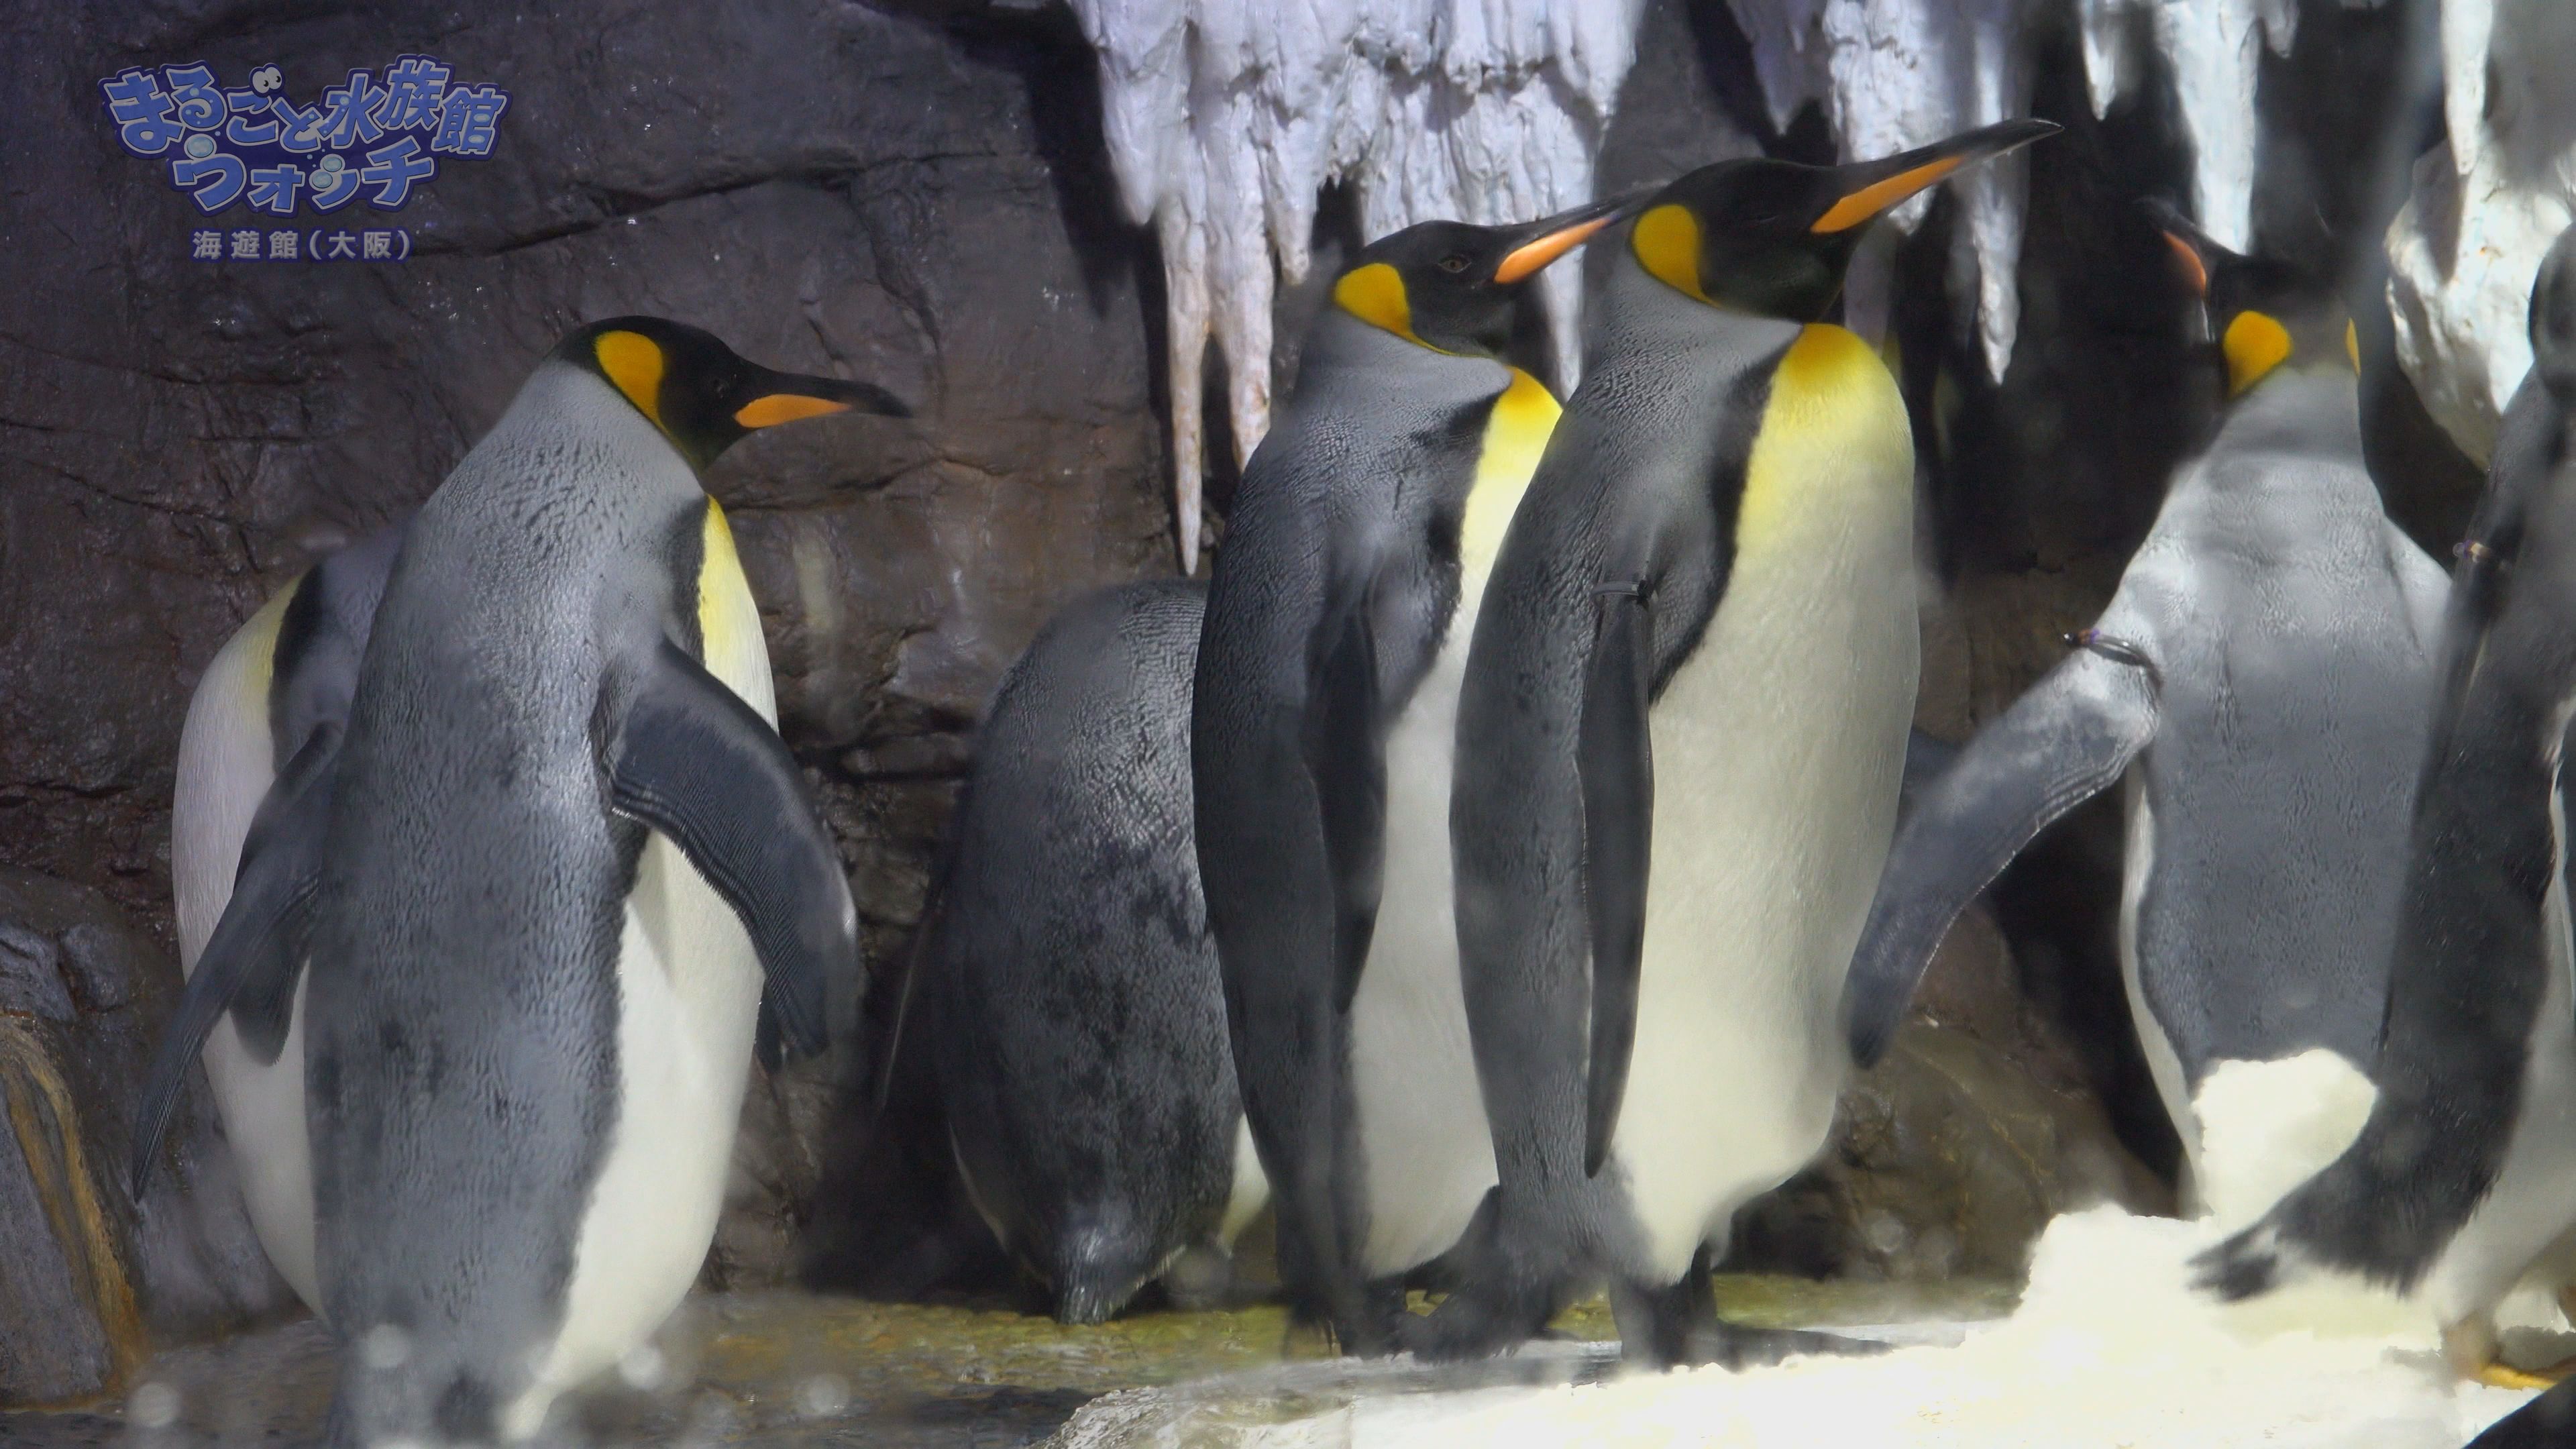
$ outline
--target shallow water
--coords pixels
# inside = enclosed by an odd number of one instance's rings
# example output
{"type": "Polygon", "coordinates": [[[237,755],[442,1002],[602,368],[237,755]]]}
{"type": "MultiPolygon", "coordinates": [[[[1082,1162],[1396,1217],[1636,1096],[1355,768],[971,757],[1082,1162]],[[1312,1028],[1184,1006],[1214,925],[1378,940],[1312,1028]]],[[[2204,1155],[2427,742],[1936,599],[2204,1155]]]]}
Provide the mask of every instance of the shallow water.
{"type": "MultiPolygon", "coordinates": [[[[1293,1422],[1332,1412],[1361,1398],[1559,1384],[1599,1378],[1613,1325],[1599,1299],[1572,1308],[1556,1325],[1567,1340],[1497,1364],[1443,1369],[1324,1360],[1320,1338],[1290,1331],[1282,1308],[1266,1304],[1215,1312],[1146,1312],[1087,1329],[998,1308],[874,1303],[794,1292],[694,1298],[657,1341],[661,1362],[629,1365],[644,1387],[613,1384],[558,1413],[567,1440],[604,1446],[883,1446],[887,1449],[1000,1449],[1044,1441],[1089,1401],[1113,1391],[1208,1380],[1192,1410],[1235,1425],[1293,1422]]],[[[71,1414],[0,1413],[0,1442],[21,1449],[106,1445],[159,1449],[300,1442],[320,1425],[334,1372],[330,1340],[318,1323],[306,1320],[158,1356],[124,1403],[71,1414]]],[[[1721,1308],[1732,1320],[1765,1327],[1848,1325],[1917,1318],[1988,1318],[2010,1308],[2012,1287],[1983,1281],[1916,1286],[1728,1275],[1717,1279],[1721,1308]]]]}

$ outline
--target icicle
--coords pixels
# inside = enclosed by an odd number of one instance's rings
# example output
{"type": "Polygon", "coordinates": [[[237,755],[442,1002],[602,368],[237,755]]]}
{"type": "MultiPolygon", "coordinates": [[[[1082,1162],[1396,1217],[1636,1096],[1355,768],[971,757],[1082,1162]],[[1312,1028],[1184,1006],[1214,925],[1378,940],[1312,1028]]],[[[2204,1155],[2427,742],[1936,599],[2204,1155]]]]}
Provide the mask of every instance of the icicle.
{"type": "MultiPolygon", "coordinates": [[[[1633,54],[1641,0],[1071,0],[1101,65],[1105,137],[1130,215],[1154,226],[1162,243],[1168,296],[1176,510],[1183,568],[1195,569],[1199,537],[1204,346],[1212,335],[1228,363],[1228,408],[1240,462],[1266,431],[1270,401],[1271,308],[1276,278],[1302,279],[1319,188],[1336,179],[1355,183],[1368,236],[1443,216],[1492,223],[1533,218],[1591,198],[1596,156],[1633,54]]],[[[1542,281],[1561,382],[1571,387],[1579,357],[1579,269],[1552,267],[1542,281]]]]}
{"type": "Polygon", "coordinates": [[[2441,27],[2448,147],[2429,152],[2415,165],[2413,194],[2388,228],[2389,296],[2398,358],[2435,420],[2475,459],[2489,456],[2503,408],[2529,368],[2527,302],[2540,259],[2568,223],[2576,193],[2576,103],[2569,100],[2576,11],[2557,4],[2496,5],[2490,0],[2446,0],[2441,27]]]}

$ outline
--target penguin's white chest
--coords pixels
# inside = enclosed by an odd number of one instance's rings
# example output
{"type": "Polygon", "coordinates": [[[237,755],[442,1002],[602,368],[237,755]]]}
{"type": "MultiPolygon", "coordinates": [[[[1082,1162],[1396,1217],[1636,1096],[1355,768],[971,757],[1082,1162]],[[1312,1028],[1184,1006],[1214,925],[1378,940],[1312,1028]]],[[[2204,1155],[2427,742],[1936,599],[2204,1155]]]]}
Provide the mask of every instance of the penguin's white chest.
{"type": "Polygon", "coordinates": [[[1536,379],[1518,369],[1490,412],[1460,526],[1461,581],[1458,602],[1440,648],[1386,740],[1387,813],[1380,913],[1351,1014],[1351,1066],[1369,1219],[1361,1251],[1362,1269],[1372,1277],[1395,1274],[1437,1257],[1457,1241],[1498,1176],[1466,1016],[1456,935],[1449,817],[1458,702],[1468,650],[1494,561],[1560,414],[1556,401],[1536,379]]]}
{"type": "Polygon", "coordinates": [[[1381,909],[1351,1016],[1352,1070],[1370,1210],[1362,1266],[1372,1277],[1396,1273],[1433,1258],[1455,1243],[1497,1175],[1472,1052],[1455,933],[1449,817],[1457,700],[1482,579],[1472,582],[1435,661],[1387,741],[1387,817],[1381,909]]]}
{"type": "Polygon", "coordinates": [[[1731,577],[1698,649],[1672,677],[1650,714],[1655,813],[1635,1049],[1613,1145],[1655,1274],[1677,1280],[1702,1240],[1722,1237],[1737,1206],[1789,1176],[1821,1147],[1847,1061],[1835,1023],[1838,997],[1890,839],[1920,663],[1911,547],[1912,450],[1902,405],[1882,364],[1849,332],[1810,326],[1783,362],[1748,468],[1731,577]]]}
{"type": "MultiPolygon", "coordinates": [[[[172,821],[172,872],[183,973],[192,973],[227,904],[250,823],[273,778],[274,740],[269,727],[268,695],[274,646],[292,589],[280,593],[240,628],[210,663],[183,726],[172,821]]],[[[202,1059],[240,1180],[248,1216],[272,1264],[307,1306],[319,1314],[322,1302],[315,1265],[314,1193],[304,1099],[304,980],[299,977],[289,1034],[276,1061],[262,1064],[243,1043],[229,1015],[208,1036],[202,1059]]]]}

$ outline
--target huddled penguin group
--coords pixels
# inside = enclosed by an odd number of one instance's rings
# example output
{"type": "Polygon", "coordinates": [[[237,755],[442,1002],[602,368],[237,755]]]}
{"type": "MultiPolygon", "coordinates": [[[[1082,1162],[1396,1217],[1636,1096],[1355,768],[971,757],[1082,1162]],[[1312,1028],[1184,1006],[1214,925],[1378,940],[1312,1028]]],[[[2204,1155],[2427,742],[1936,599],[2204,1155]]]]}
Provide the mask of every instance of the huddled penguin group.
{"type": "MultiPolygon", "coordinates": [[[[1886,363],[1830,317],[1872,219],[1959,171],[2053,132],[2026,120],[1841,167],[1748,158],[1520,226],[1427,222],[1368,244],[1334,277],[1287,399],[1244,471],[1209,583],[1143,582],[1074,601],[1001,679],[927,909],[900,1020],[929,1038],[954,1163],[973,1206],[1065,1322],[1100,1322],[1159,1279],[1183,1303],[1218,1292],[1227,1246],[1267,1199],[1289,1302],[1350,1352],[1482,1356],[1530,1340],[1573,1298],[1606,1287],[1632,1360],[1736,1363],[1857,1345],[1721,1321],[1710,1282],[1738,1209],[1816,1156],[1850,1071],[1884,1052],[1949,924],[2044,826],[2117,785],[2127,820],[2119,947],[2135,1028],[2193,1163],[2195,1092],[2219,1065],[2334,1052],[2379,1093],[2343,1157],[2200,1261],[2207,1288],[2234,1298],[2325,1269],[2423,1294],[2458,1368],[2502,1383],[2492,1311],[2517,1283],[2576,1286],[2576,1034],[2562,749],[2576,705],[2576,232],[2549,256],[2531,306],[2534,371],[2513,403],[2457,582],[2390,521],[2363,463],[2352,327],[2330,286],[2155,216],[2205,317],[2226,403],[2215,441],[2179,473],[2108,607],[2053,670],[1899,807],[1919,672],[1912,424],[1886,363]],[[1609,250],[1571,397],[1507,360],[1523,289],[1585,243],[1609,250]]],[[[749,431],[845,410],[905,412],[871,385],[773,372],[677,322],[625,316],[571,332],[413,518],[326,558],[250,618],[205,671],[182,740],[171,850],[187,988],[145,1089],[132,1171],[139,1192],[190,1066],[203,1058],[269,1256],[344,1346],[333,1444],[526,1441],[558,1398],[642,1346],[688,1291],[713,1237],[749,1066],[823,1049],[851,1017],[863,963],[850,885],[784,743],[757,608],[702,469],[749,431]]]]}

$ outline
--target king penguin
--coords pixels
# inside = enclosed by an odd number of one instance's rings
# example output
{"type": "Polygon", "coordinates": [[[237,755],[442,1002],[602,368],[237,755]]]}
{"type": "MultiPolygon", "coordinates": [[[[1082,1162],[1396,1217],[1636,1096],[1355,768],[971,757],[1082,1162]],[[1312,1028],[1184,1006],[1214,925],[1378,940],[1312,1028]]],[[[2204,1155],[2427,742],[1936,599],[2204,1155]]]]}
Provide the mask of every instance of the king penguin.
{"type": "Polygon", "coordinates": [[[1004,675],[983,725],[930,920],[923,989],[954,1154],[973,1203],[1011,1255],[1049,1288],[1059,1321],[1097,1324],[1193,1249],[1220,1255],[1268,1196],[1235,1092],[1223,996],[1195,859],[1189,751],[1190,696],[1206,597],[1202,584],[1167,579],[1102,590],[1064,608],[1004,675]]]}
{"type": "Polygon", "coordinates": [[[344,1349],[331,1442],[479,1443],[534,1435],[554,1398],[639,1346],[693,1281],[714,1229],[764,988],[787,1046],[820,1050],[829,1001],[848,999],[858,966],[855,911],[831,841],[780,738],[760,624],[722,512],[698,485],[697,471],[754,428],[851,408],[901,413],[878,388],[758,368],[697,328],[635,316],[582,327],[560,343],[404,530],[359,660],[344,727],[321,731],[278,776],[249,832],[233,892],[205,947],[162,1055],[184,1062],[213,1021],[248,1002],[296,1000],[312,1194],[312,1284],[344,1349]]]}
{"type": "Polygon", "coordinates": [[[2156,219],[2217,340],[2228,400],[2220,431],[2205,453],[2181,469],[2107,608],[2069,656],[1975,737],[1899,829],[1845,992],[1853,1056],[1866,1067],[1885,1052],[1934,949],[1959,911],[2049,822],[2124,779],[2127,832],[2119,943],[2135,1028],[2184,1148],[2187,1179],[2200,1158],[2193,1093],[2219,1061],[2271,1062],[2323,1047],[2365,1079],[2375,1062],[2389,946],[2449,577],[2387,517],[2363,459],[2351,325],[2333,290],[2282,263],[2232,253],[2166,209],[2156,219]]]}
{"type": "Polygon", "coordinates": [[[1738,1205],[1787,1177],[1821,1146],[1845,1068],[1834,1008],[1894,821],[1918,674],[1911,434],[1896,384],[1872,347],[1824,318],[1868,221],[1959,168],[2056,130],[2035,120],[1990,127],[1886,160],[1823,168],[1753,158],[1692,171],[1645,202],[1597,295],[1583,375],[1505,540],[1473,639],[1460,698],[1452,821],[1464,997],[1501,1177],[1495,1211],[1461,1253],[1469,1275],[1417,1337],[1441,1356],[1487,1352],[1534,1333],[1581,1283],[1608,1274],[1627,1352],[1652,1361],[1734,1357],[1748,1344],[1717,1324],[1707,1266],[1738,1205]]]}
{"type": "MultiPolygon", "coordinates": [[[[273,595],[219,650],[194,691],[182,734],[172,812],[172,872],[182,972],[193,978],[248,856],[245,844],[261,807],[281,778],[294,794],[336,751],[374,614],[405,530],[399,523],[332,553],[273,595]]],[[[139,1199],[147,1186],[153,1158],[198,1043],[227,1139],[232,1145],[251,1221],[274,1267],[310,1309],[321,1310],[313,1260],[311,1180],[304,1111],[300,976],[276,976],[229,994],[228,1025],[188,1019],[216,999],[213,991],[191,992],[160,1059],[144,1094],[131,1181],[139,1199]]],[[[311,842],[281,842],[263,831],[262,849],[303,852],[311,842]]]]}
{"type": "Polygon", "coordinates": [[[1370,243],[1335,281],[1330,302],[1305,338],[1296,388],[1246,467],[1213,572],[1193,694],[1192,753],[1199,867],[1223,976],[1234,1057],[1253,1139],[1277,1200],[1281,1275],[1302,1318],[1324,1320],[1349,1350],[1383,1350],[1402,1299],[1388,1281],[1452,1246],[1495,1179],[1457,983],[1447,843],[1453,710],[1464,651],[1491,560],[1559,409],[1543,383],[1502,361],[1517,291],[1542,268],[1608,224],[1623,204],[1613,199],[1512,228],[1425,222],[1370,243]]]}
{"type": "Polygon", "coordinates": [[[2433,1313],[2454,1369],[2506,1387],[2535,1382],[2497,1359],[2496,1305],[2526,1277],[2562,1294],[2576,1277],[2576,996],[2572,996],[2563,746],[2576,705],[2576,435],[2576,230],[2568,231],[2543,258],[2527,316],[2534,363],[2508,406],[2446,614],[2437,705],[2420,774],[2390,963],[2372,1112],[2352,1145],[2253,1224],[2200,1258],[2201,1283],[2228,1299],[2248,1297],[2316,1269],[2353,1275],[2412,1295],[2433,1313]]]}

